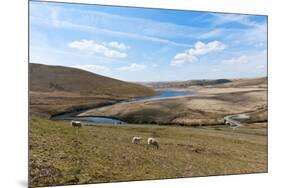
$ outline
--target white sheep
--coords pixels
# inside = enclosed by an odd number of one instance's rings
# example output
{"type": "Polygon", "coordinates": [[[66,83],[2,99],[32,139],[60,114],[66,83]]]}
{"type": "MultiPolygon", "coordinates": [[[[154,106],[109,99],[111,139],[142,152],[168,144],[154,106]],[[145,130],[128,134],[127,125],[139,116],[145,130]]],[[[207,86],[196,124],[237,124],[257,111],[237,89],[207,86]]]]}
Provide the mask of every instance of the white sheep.
{"type": "Polygon", "coordinates": [[[78,128],[82,127],[82,123],[80,121],[76,121],[72,120],[70,124],[74,127],[78,127],[78,128]]]}
{"type": "Polygon", "coordinates": [[[147,142],[149,146],[150,145],[154,146],[158,149],[159,149],[159,145],[156,139],[154,138],[148,138],[147,142]]]}
{"type": "Polygon", "coordinates": [[[139,144],[141,142],[142,138],[143,137],[140,137],[136,136],[132,138],[132,143],[135,144],[139,144]]]}

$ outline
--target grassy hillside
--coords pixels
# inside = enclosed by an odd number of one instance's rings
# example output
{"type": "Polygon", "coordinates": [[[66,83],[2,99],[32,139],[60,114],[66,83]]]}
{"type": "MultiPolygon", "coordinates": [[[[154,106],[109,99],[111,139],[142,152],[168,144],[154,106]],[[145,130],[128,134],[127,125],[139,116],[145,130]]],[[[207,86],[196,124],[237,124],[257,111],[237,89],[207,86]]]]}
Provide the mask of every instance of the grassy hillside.
{"type": "Polygon", "coordinates": [[[108,104],[112,104],[121,100],[125,100],[131,98],[155,95],[156,93],[153,89],[137,84],[122,81],[102,76],[79,69],[59,66],[53,66],[31,63],[29,64],[30,72],[30,109],[31,115],[45,116],[50,117],[48,116],[68,111],[74,111],[76,110],[92,108],[108,104]]]}
{"type": "Polygon", "coordinates": [[[131,83],[126,82],[95,74],[90,72],[74,68],[59,66],[54,66],[38,64],[30,63],[30,91],[40,91],[44,92],[57,91],[74,92],[78,92],[82,95],[90,95],[97,94],[112,95],[130,97],[142,96],[146,96],[155,94],[151,88],[145,87],[142,85],[131,83]]]}
{"type": "Polygon", "coordinates": [[[242,127],[234,132],[231,128],[225,126],[215,127],[204,127],[198,128],[144,125],[120,125],[122,126],[100,124],[95,126],[84,126],[79,129],[71,127],[67,121],[53,121],[37,118],[32,118],[30,126],[30,139],[29,143],[30,151],[30,187],[57,185],[91,183],[168,178],[248,173],[261,172],[267,172],[267,145],[266,124],[256,124],[252,126],[242,127]],[[148,147],[144,139],[140,145],[134,145],[130,143],[133,136],[141,136],[146,139],[149,137],[155,137],[159,142],[160,147],[159,150],[148,147]]]}

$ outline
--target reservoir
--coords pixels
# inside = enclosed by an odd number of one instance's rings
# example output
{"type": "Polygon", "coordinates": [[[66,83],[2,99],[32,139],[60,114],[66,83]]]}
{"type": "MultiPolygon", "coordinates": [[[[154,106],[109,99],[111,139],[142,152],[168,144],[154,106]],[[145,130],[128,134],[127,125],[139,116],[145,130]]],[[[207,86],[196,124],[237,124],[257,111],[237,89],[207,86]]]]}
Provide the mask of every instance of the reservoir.
{"type": "Polygon", "coordinates": [[[168,90],[166,91],[161,91],[160,90],[159,95],[158,95],[147,97],[138,98],[130,99],[129,102],[134,101],[140,101],[152,99],[165,99],[174,97],[185,96],[190,96],[194,94],[192,92],[184,91],[174,91],[168,90]]]}
{"type": "MultiPolygon", "coordinates": [[[[119,124],[126,124],[126,122],[113,118],[101,117],[97,117],[93,116],[89,117],[74,116],[70,114],[69,115],[65,114],[64,115],[60,115],[52,118],[52,119],[57,120],[72,120],[85,121],[102,123],[119,124]]],[[[186,96],[190,96],[194,95],[194,93],[186,91],[175,91],[167,90],[165,91],[159,91],[158,95],[147,97],[135,98],[127,100],[129,101],[124,101],[121,103],[133,102],[156,99],[163,100],[176,97],[186,96]]],[[[108,107],[115,105],[114,103],[113,105],[105,106],[108,107]]],[[[101,108],[105,108],[103,107],[98,107],[101,108]]]]}

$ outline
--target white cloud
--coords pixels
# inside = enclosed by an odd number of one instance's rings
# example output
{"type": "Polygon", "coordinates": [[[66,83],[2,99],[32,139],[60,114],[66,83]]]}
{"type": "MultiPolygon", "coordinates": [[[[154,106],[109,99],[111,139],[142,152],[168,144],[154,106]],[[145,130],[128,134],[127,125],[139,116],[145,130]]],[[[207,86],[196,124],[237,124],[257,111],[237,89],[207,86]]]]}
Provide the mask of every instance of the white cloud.
{"type": "Polygon", "coordinates": [[[128,66],[118,68],[118,70],[125,71],[135,72],[136,71],[141,71],[147,68],[147,67],[146,65],[133,63],[134,64],[132,64],[128,66]]]}
{"type": "Polygon", "coordinates": [[[107,45],[112,48],[113,48],[120,50],[124,50],[122,51],[127,50],[131,47],[129,46],[128,46],[122,43],[114,42],[109,42],[107,45]]]}
{"type": "Polygon", "coordinates": [[[180,66],[185,63],[193,62],[197,61],[197,58],[194,56],[187,53],[181,53],[177,54],[174,58],[171,63],[172,66],[180,66]]]}
{"type": "Polygon", "coordinates": [[[82,40],[78,41],[74,41],[69,43],[68,46],[70,47],[81,51],[91,53],[89,54],[104,56],[110,58],[123,58],[127,57],[127,54],[125,52],[121,52],[111,47],[109,47],[109,45],[98,43],[92,40],[82,40]]]}
{"type": "Polygon", "coordinates": [[[72,67],[81,69],[92,72],[97,74],[106,75],[111,75],[111,71],[108,67],[100,65],[88,64],[86,65],[76,65],[72,66],[72,67]]]}
{"type": "Polygon", "coordinates": [[[223,64],[242,64],[249,63],[251,59],[249,56],[242,55],[242,56],[234,58],[223,60],[222,61],[223,64]]]}
{"type": "Polygon", "coordinates": [[[207,43],[206,44],[200,41],[199,41],[194,45],[196,46],[188,51],[190,55],[192,55],[197,56],[202,55],[213,52],[221,51],[225,49],[226,47],[226,45],[221,42],[217,41],[214,41],[207,43]]]}
{"type": "Polygon", "coordinates": [[[209,53],[223,51],[226,47],[226,45],[221,42],[217,41],[213,41],[208,43],[204,43],[200,41],[198,41],[194,46],[194,48],[189,49],[182,53],[178,53],[173,59],[171,62],[171,65],[174,66],[180,66],[186,63],[194,62],[198,60],[197,56],[199,56],[204,55],[209,53]]]}

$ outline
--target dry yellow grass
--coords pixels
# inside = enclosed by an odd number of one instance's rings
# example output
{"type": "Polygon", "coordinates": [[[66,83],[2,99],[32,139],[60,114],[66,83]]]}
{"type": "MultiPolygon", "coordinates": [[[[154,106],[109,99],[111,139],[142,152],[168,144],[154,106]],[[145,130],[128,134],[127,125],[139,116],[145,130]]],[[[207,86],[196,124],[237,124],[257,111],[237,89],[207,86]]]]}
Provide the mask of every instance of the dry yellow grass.
{"type": "Polygon", "coordinates": [[[125,181],[170,178],[248,173],[263,172],[267,172],[267,128],[266,124],[257,124],[239,128],[233,132],[233,130],[224,126],[204,127],[199,128],[146,125],[120,125],[116,126],[112,125],[100,124],[96,126],[85,126],[79,129],[71,127],[67,121],[53,121],[37,118],[31,118],[30,131],[30,183],[31,187],[40,186],[74,184],[125,181]],[[143,138],[154,137],[159,141],[160,146],[159,150],[148,148],[144,141],[139,145],[134,145],[130,143],[133,136],[142,136],[143,138]]]}

